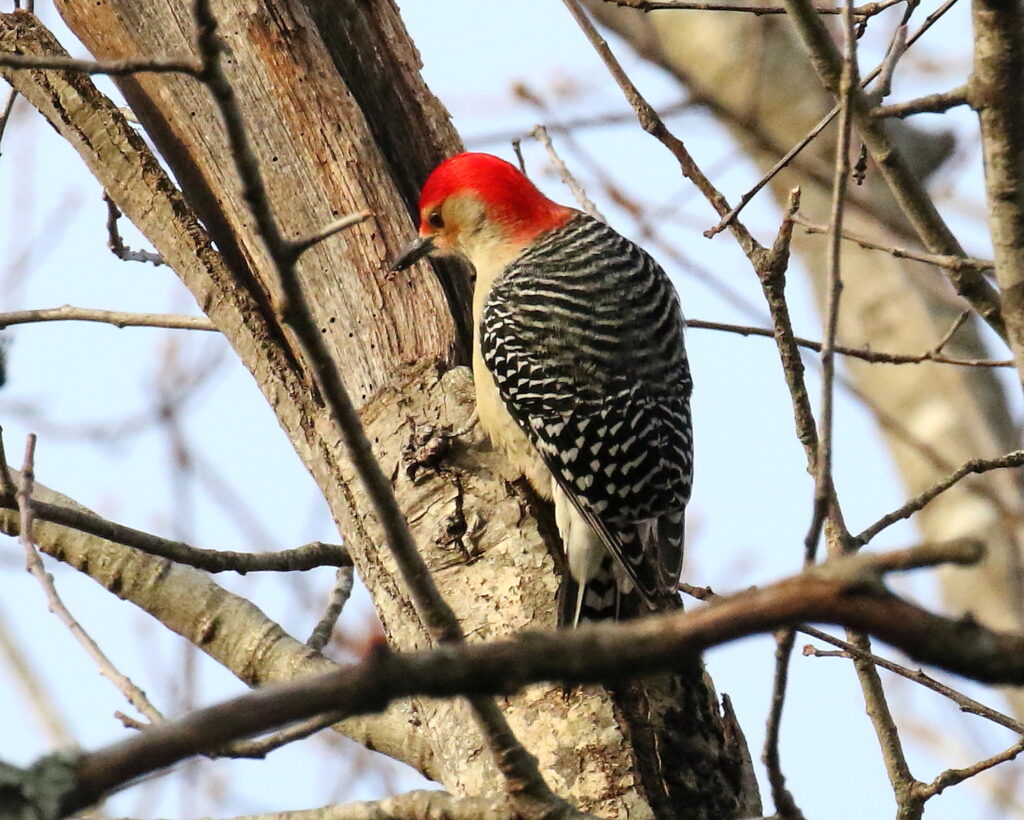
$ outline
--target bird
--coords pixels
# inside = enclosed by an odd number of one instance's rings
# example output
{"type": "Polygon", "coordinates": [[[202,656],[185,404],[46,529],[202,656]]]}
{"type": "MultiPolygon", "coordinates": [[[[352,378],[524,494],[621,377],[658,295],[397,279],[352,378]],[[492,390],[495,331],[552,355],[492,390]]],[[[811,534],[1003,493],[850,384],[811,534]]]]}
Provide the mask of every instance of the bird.
{"type": "Polygon", "coordinates": [[[523,474],[541,497],[552,501],[567,564],[559,592],[558,626],[574,626],[678,606],[678,584],[682,566],[685,516],[693,476],[693,440],[690,404],[692,381],[684,343],[685,323],[677,294],[665,271],[646,251],[598,219],[548,199],[515,165],[487,153],[465,152],[443,160],[429,175],[420,191],[418,236],[391,265],[401,271],[428,255],[462,257],[475,267],[472,362],[479,424],[514,471],[523,474]]]}

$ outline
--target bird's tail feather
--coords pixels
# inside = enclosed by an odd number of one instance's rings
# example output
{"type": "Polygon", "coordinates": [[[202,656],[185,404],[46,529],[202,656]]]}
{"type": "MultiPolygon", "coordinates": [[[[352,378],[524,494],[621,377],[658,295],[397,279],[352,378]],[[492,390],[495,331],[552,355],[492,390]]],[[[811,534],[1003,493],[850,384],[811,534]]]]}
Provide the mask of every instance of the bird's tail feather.
{"type": "Polygon", "coordinates": [[[623,605],[627,596],[622,593],[616,583],[613,567],[613,560],[609,554],[603,560],[597,574],[585,584],[579,585],[567,571],[563,574],[559,593],[558,626],[576,626],[582,623],[610,620],[619,620],[623,614],[623,605]]]}

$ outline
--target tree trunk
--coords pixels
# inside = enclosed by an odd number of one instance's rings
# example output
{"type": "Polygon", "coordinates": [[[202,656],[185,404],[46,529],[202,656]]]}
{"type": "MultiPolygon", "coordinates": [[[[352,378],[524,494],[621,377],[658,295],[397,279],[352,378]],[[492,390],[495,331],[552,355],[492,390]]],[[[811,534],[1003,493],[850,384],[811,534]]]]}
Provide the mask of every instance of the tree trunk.
{"type": "MultiPolygon", "coordinates": [[[[413,232],[408,214],[419,184],[433,164],[459,147],[445,113],[418,77],[418,58],[392,3],[215,2],[230,80],[256,150],[277,220],[287,237],[307,235],[339,215],[369,207],[375,218],[312,249],[299,262],[300,281],[354,400],[437,584],[475,641],[521,629],[553,627],[556,575],[529,498],[508,483],[502,460],[478,440],[458,440],[441,459],[427,457],[440,427],[459,427],[468,417],[473,403],[469,371],[451,364],[465,359],[469,284],[464,270],[445,266],[436,279],[418,272],[393,276],[386,265],[413,232]]],[[[298,349],[271,309],[272,267],[252,225],[208,90],[191,77],[146,73],[118,79],[119,86],[180,183],[184,201],[116,110],[97,104],[83,77],[36,71],[5,73],[78,149],[114,200],[167,259],[251,372],[325,496],[393,644],[407,650],[429,641],[381,537],[379,526],[302,365],[298,349]],[[190,217],[192,206],[209,235],[190,217]]],[[[507,717],[555,790],[582,808],[610,817],[730,818],[759,812],[739,727],[721,717],[714,691],[699,667],[689,674],[640,682],[616,691],[534,687],[504,703],[507,717]]],[[[180,2],[123,0],[98,3],[75,0],[58,4],[64,19],[98,59],[193,53],[190,16],[180,2]]],[[[462,703],[415,700],[406,712],[431,748],[429,772],[455,794],[493,794],[502,788],[493,763],[462,703]]],[[[11,49],[23,14],[7,15],[3,48],[11,49]]]]}

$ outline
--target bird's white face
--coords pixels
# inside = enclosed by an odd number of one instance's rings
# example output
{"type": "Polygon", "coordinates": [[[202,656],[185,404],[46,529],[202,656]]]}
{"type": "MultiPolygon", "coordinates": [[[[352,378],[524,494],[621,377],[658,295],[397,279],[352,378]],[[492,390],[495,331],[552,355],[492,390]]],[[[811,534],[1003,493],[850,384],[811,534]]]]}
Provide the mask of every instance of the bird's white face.
{"type": "Polygon", "coordinates": [[[521,249],[520,244],[511,241],[510,232],[502,223],[493,218],[484,202],[478,197],[471,194],[453,194],[439,204],[430,206],[421,213],[420,237],[429,237],[432,245],[431,253],[463,256],[476,267],[487,266],[496,254],[505,257],[518,255],[521,249]]]}

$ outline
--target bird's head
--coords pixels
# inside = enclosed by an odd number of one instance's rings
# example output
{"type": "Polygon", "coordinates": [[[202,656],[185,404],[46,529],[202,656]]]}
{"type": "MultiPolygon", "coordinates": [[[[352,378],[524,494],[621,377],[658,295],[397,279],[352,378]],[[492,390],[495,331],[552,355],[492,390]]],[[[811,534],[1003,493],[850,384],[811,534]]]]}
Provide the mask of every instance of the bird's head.
{"type": "Polygon", "coordinates": [[[513,165],[495,156],[482,153],[462,153],[447,159],[435,168],[423,186],[419,206],[419,237],[394,261],[393,270],[403,270],[428,254],[463,256],[479,267],[481,260],[494,256],[510,261],[539,234],[565,224],[575,212],[548,199],[513,165]]]}

